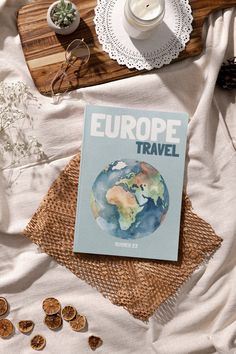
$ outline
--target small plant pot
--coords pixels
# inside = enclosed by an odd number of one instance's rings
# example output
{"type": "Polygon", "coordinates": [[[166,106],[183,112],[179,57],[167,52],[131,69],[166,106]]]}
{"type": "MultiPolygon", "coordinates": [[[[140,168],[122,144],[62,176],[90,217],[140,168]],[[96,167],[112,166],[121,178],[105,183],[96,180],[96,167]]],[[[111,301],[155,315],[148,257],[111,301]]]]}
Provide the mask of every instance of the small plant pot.
{"type": "MultiPolygon", "coordinates": [[[[55,24],[52,20],[51,18],[51,14],[52,10],[56,5],[60,3],[60,1],[55,1],[55,2],[51,4],[52,5],[48,8],[47,15],[47,22],[50,29],[56,33],[62,35],[68,35],[72,33],[78,28],[80,21],[80,14],[78,10],[78,9],[74,3],[72,3],[72,6],[75,11],[75,18],[73,22],[69,25],[66,27],[60,27],[56,25],[55,24]]],[[[71,1],[66,1],[64,2],[68,3],[71,1]]]]}

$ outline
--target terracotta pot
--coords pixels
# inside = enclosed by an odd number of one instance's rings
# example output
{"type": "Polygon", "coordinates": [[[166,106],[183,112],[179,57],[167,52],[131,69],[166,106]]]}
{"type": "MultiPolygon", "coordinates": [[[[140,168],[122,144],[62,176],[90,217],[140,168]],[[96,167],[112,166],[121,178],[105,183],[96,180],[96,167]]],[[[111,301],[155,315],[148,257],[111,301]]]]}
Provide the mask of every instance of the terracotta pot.
{"type": "MultiPolygon", "coordinates": [[[[49,28],[55,32],[56,33],[62,35],[67,35],[72,33],[78,28],[80,21],[80,14],[76,5],[72,3],[73,10],[74,8],[75,10],[75,18],[74,20],[69,26],[65,27],[60,27],[54,24],[54,23],[51,18],[51,13],[52,9],[61,1],[55,1],[55,2],[51,4],[52,5],[48,8],[47,15],[47,21],[49,28]]],[[[69,3],[71,1],[65,1],[65,3],[69,3]]]]}

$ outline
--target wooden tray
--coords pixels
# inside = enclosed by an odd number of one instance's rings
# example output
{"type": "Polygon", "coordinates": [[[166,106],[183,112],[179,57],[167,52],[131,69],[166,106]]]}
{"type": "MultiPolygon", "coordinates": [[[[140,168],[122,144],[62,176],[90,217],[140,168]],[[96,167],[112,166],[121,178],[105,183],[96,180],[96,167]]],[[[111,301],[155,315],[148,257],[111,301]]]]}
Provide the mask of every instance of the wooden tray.
{"type": "MultiPolygon", "coordinates": [[[[71,70],[68,72],[71,85],[65,79],[61,86],[62,91],[68,88],[71,90],[81,87],[85,87],[103,83],[140,74],[140,71],[119,65],[115,60],[110,59],[109,55],[103,51],[101,46],[97,38],[93,21],[94,15],[94,9],[97,4],[96,0],[74,0],[73,2],[78,6],[82,19],[77,31],[70,35],[66,36],[57,35],[48,28],[46,20],[47,9],[54,0],[35,0],[35,1],[21,8],[18,13],[17,23],[23,50],[28,67],[34,82],[41,94],[50,95],[50,84],[64,59],[65,50],[68,44],[75,38],[84,38],[85,42],[89,45],[91,52],[91,57],[87,65],[81,68],[78,76],[71,70]]],[[[201,53],[203,46],[201,37],[203,24],[208,15],[213,11],[230,7],[236,6],[236,0],[189,0],[193,11],[193,29],[190,40],[187,45],[184,51],[179,54],[178,60],[197,55],[201,53]]]]}

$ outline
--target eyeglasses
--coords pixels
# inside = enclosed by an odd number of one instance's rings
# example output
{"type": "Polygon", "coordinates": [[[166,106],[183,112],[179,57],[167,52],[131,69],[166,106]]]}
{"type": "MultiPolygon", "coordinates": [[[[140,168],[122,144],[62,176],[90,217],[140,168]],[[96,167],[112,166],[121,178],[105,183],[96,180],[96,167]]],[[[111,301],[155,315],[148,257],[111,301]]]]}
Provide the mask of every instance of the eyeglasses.
{"type": "Polygon", "coordinates": [[[62,63],[60,68],[53,79],[51,83],[51,94],[53,99],[53,103],[58,103],[61,94],[66,93],[69,89],[71,82],[67,73],[68,69],[72,66],[77,72],[80,70],[81,66],[85,65],[88,61],[90,57],[90,51],[88,45],[84,41],[84,39],[74,39],[68,46],[65,53],[65,61],[62,63]],[[66,79],[68,82],[67,86],[64,84],[66,79]]]}

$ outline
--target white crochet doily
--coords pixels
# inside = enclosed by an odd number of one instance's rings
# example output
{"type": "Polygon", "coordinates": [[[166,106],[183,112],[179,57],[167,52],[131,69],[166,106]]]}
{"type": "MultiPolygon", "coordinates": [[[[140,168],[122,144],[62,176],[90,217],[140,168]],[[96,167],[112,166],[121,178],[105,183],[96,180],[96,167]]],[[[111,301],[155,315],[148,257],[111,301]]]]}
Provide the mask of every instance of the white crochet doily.
{"type": "Polygon", "coordinates": [[[94,20],[96,32],[100,43],[102,44],[103,50],[109,54],[110,58],[115,59],[120,65],[125,65],[129,68],[135,68],[139,70],[145,69],[150,70],[154,68],[159,68],[165,64],[169,64],[173,59],[177,58],[180,52],[185,48],[185,44],[189,41],[190,35],[192,28],[191,24],[193,19],[191,12],[191,7],[188,0],[165,0],[166,8],[164,20],[155,30],[150,38],[143,40],[139,40],[131,39],[123,27],[123,16],[125,0],[99,0],[95,11],[95,16],[94,20]]]}

